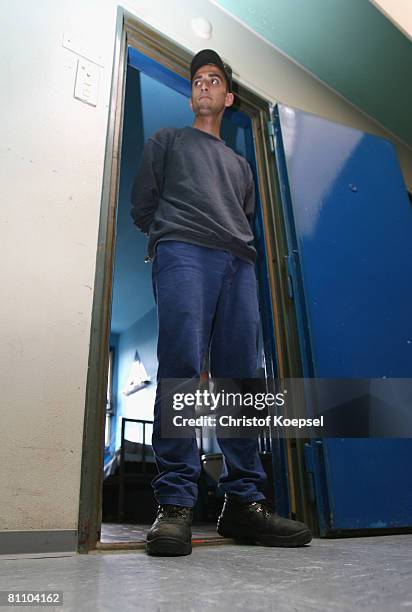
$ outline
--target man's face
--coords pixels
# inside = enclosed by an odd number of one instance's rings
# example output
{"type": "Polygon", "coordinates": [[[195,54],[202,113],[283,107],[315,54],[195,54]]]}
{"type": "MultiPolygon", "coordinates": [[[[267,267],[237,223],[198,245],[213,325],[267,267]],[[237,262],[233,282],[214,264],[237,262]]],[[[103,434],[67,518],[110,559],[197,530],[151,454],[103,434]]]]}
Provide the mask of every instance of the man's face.
{"type": "Polygon", "coordinates": [[[192,83],[192,93],[190,101],[190,109],[197,115],[216,115],[223,114],[224,108],[232,105],[234,98],[233,94],[228,92],[228,87],[226,79],[221,69],[212,64],[208,64],[199,68],[195,74],[192,83]]]}

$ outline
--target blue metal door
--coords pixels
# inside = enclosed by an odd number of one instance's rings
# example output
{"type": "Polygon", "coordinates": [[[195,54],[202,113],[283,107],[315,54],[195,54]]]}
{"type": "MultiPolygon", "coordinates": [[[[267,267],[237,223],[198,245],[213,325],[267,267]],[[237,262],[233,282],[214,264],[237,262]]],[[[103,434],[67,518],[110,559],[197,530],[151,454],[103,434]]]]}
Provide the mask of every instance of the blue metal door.
{"type": "MultiPolygon", "coordinates": [[[[289,250],[288,260],[297,317],[304,376],[320,378],[412,378],[412,210],[393,144],[386,140],[283,105],[274,108],[275,151],[289,250]]],[[[305,444],[305,456],[318,516],[321,535],[347,530],[412,527],[412,439],[369,439],[325,438],[305,444]]]]}

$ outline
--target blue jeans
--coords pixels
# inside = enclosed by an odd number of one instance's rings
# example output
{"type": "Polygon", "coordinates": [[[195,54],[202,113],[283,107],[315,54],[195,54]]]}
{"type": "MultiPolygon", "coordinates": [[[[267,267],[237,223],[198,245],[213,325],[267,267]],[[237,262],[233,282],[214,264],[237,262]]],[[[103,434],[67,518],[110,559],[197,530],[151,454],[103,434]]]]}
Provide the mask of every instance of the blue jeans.
{"type": "MultiPolygon", "coordinates": [[[[259,320],[256,277],[253,264],[248,263],[223,250],[218,250],[179,241],[160,241],[157,245],[152,271],[153,289],[158,312],[159,332],[157,351],[158,359],[157,380],[164,378],[199,378],[207,350],[210,350],[210,371],[213,378],[255,378],[257,365],[259,320]]],[[[201,469],[199,452],[195,438],[166,438],[161,436],[160,395],[158,385],[155,403],[152,443],[159,473],[152,483],[158,504],[171,504],[194,507],[197,497],[197,484],[201,469]]],[[[223,438],[217,437],[224,459],[224,467],[219,482],[219,490],[242,501],[256,501],[266,498],[262,490],[266,483],[266,476],[259,457],[256,438],[223,438]]]]}

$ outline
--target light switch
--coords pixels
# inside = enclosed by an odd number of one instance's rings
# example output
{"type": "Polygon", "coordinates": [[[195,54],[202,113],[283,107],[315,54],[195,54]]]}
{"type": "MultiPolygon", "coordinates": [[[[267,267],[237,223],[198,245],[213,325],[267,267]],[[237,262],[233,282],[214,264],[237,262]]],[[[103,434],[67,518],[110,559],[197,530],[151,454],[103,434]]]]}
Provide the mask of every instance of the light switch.
{"type": "Polygon", "coordinates": [[[82,59],[78,60],[74,94],[74,97],[93,106],[97,106],[100,75],[101,68],[95,64],[82,59]]]}

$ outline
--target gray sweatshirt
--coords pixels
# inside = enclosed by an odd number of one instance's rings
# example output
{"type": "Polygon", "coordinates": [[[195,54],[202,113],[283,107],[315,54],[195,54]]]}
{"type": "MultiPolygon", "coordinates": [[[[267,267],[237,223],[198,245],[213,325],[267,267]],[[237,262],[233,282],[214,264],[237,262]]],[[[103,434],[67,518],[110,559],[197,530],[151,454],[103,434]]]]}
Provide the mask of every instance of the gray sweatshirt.
{"type": "Polygon", "coordinates": [[[246,261],[254,263],[256,259],[256,251],[253,245],[254,237],[247,216],[253,214],[255,203],[255,190],[253,176],[249,163],[225,144],[223,140],[194,127],[178,128],[161,128],[146,141],[140,166],[133,185],[131,215],[136,226],[149,236],[147,253],[150,259],[154,256],[156,243],[161,240],[178,240],[213,248],[226,250],[246,261]]]}

